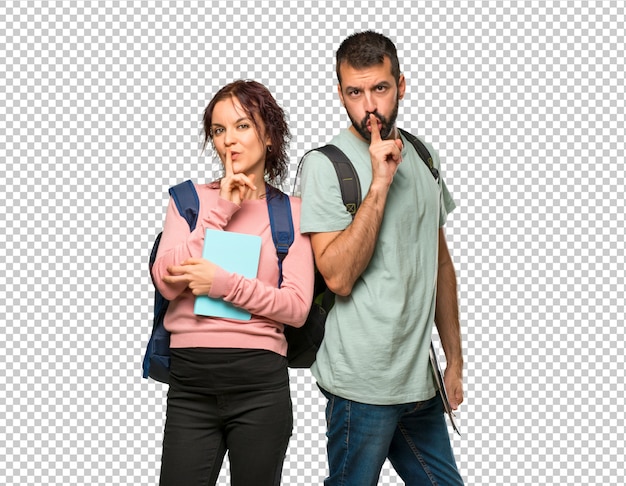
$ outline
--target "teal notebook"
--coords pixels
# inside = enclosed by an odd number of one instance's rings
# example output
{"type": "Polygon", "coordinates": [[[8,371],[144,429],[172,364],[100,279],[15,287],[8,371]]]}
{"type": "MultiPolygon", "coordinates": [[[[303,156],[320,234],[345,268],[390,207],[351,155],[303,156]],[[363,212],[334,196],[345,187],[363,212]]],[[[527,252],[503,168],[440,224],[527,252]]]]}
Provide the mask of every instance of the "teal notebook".
{"type": "MultiPolygon", "coordinates": [[[[202,257],[216,264],[228,272],[238,274],[248,278],[253,278],[257,276],[261,245],[261,237],[259,236],[233,232],[207,229],[206,231],[202,257]]],[[[250,313],[219,298],[211,298],[206,295],[196,296],[194,314],[243,320],[250,320],[250,313]]]]}

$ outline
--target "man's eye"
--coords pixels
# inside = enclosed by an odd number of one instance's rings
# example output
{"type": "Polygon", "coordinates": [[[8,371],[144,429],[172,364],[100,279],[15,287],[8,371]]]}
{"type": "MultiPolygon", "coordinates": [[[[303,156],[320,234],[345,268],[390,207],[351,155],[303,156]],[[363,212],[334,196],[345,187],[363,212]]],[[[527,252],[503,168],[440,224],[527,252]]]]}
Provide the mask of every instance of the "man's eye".
{"type": "Polygon", "coordinates": [[[357,96],[359,94],[359,90],[351,90],[347,93],[351,96],[357,96]]]}

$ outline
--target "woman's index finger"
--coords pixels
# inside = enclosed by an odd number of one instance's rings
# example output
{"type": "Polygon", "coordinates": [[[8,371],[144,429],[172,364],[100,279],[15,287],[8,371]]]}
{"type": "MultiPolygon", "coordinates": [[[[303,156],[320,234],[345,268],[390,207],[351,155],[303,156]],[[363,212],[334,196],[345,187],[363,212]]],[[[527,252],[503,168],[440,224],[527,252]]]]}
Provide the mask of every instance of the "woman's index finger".
{"type": "Polygon", "coordinates": [[[232,155],[231,150],[232,149],[228,148],[226,150],[226,154],[224,164],[225,172],[226,176],[230,176],[233,175],[232,160],[232,155]]]}

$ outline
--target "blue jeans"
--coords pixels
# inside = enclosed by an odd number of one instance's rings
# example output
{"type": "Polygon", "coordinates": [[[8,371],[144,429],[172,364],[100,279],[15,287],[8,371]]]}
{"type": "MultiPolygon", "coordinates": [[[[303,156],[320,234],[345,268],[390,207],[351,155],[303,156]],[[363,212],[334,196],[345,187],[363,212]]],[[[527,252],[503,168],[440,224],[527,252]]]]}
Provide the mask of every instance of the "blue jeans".
{"type": "Polygon", "coordinates": [[[434,398],[421,402],[396,405],[370,405],[347,400],[321,389],[328,400],[326,410],[327,432],[327,449],[330,474],[323,483],[327,486],[376,486],[386,457],[407,486],[435,485],[450,486],[463,485],[463,481],[458,471],[451,447],[441,399],[438,393],[434,398]]]}

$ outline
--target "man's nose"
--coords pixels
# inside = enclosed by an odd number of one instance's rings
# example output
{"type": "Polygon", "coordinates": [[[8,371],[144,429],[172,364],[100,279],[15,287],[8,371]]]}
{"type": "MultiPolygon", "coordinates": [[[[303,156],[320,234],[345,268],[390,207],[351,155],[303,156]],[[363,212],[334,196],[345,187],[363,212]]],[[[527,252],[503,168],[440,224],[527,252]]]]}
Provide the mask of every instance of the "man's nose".
{"type": "Polygon", "coordinates": [[[365,94],[364,98],[364,107],[363,107],[367,113],[372,113],[376,112],[376,104],[374,98],[371,94],[365,94]]]}

